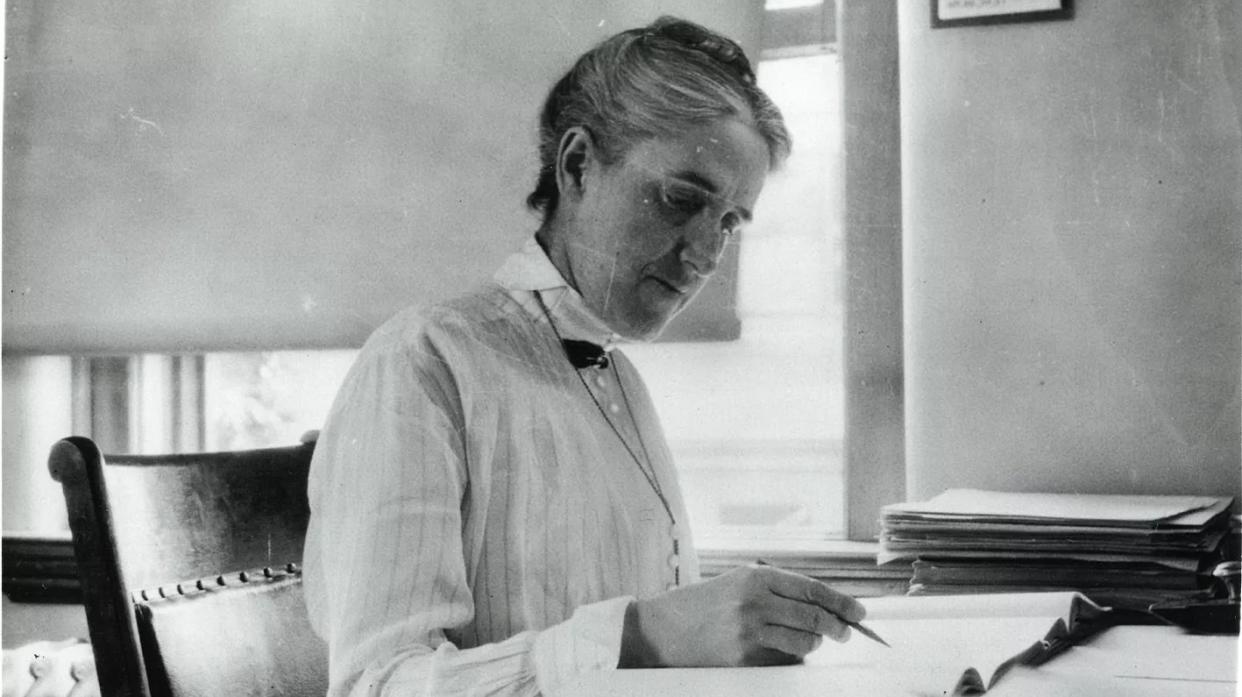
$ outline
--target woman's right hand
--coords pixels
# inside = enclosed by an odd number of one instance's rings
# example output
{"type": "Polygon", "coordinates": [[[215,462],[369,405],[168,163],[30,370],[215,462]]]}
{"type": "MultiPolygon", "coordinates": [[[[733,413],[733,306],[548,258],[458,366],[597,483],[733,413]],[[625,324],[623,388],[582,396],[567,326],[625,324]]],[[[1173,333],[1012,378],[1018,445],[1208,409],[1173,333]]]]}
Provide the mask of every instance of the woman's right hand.
{"type": "Polygon", "coordinates": [[[633,601],[627,611],[619,667],[632,668],[672,666],[752,666],[796,663],[820,645],[824,636],[844,642],[851,632],[844,620],[855,622],[862,620],[866,610],[855,600],[812,578],[771,566],[753,565],[739,568],[707,581],[682,587],[651,598],[633,601]]]}

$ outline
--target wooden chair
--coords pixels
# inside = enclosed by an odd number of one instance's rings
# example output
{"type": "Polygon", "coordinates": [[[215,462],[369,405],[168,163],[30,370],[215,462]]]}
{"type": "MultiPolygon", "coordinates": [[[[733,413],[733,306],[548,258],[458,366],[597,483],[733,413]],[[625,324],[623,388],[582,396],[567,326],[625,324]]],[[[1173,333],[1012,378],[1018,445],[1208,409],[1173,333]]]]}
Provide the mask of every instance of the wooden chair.
{"type": "MultiPolygon", "coordinates": [[[[148,602],[134,593],[147,589],[148,599],[189,589],[199,579],[223,579],[244,570],[267,578],[280,569],[281,584],[270,584],[269,592],[218,592],[178,604],[196,609],[169,613],[201,618],[203,611],[235,598],[252,607],[256,596],[276,598],[285,612],[230,613],[236,622],[289,622],[298,633],[307,627],[299,576],[289,564],[300,562],[309,514],[306,490],[313,440],[297,446],[233,452],[162,455],[123,455],[104,457],[90,439],[73,436],[54,444],[48,465],[54,478],[62,482],[101,691],[104,696],[157,697],[168,689],[169,681],[165,675],[152,677],[143,653],[160,657],[157,664],[171,661],[149,626],[141,633],[135,604],[148,602]]],[[[235,641],[237,634],[257,631],[250,624],[234,627],[234,636],[209,636],[202,626],[200,643],[248,645],[235,641]]],[[[326,665],[326,648],[312,636],[306,650],[321,652],[316,662],[326,665]]],[[[257,691],[247,684],[241,694],[282,694],[277,690],[257,691]]],[[[323,681],[319,694],[326,692],[326,666],[323,675],[309,677],[311,683],[323,681]]],[[[240,686],[216,683],[215,688],[234,695],[240,686]]],[[[157,623],[162,628],[171,627],[169,618],[157,623]]]]}

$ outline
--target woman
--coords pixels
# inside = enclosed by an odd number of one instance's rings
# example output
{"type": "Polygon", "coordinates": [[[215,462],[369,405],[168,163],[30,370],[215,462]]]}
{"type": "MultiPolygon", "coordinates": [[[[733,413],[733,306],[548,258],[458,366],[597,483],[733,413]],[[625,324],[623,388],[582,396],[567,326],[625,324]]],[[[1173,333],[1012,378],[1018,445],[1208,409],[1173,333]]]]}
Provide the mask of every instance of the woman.
{"type": "Polygon", "coordinates": [[[735,43],[690,22],[664,17],[649,26],[620,33],[584,54],[548,95],[540,121],[540,177],[528,203],[544,217],[536,236],[498,270],[493,282],[460,299],[399,314],[371,336],[341,390],[316,447],[310,490],[312,516],[305,557],[305,588],[311,617],[330,645],[332,694],[538,694],[586,670],[667,665],[747,665],[795,662],[819,645],[823,635],[842,641],[863,610],[856,602],[809,578],[768,567],[750,566],[702,583],[670,455],[641,379],[616,346],[623,340],[650,340],[691,299],[715,269],[728,237],[749,220],[767,173],[786,156],[790,144],[779,113],[757,86],[747,58],[735,43]]]}

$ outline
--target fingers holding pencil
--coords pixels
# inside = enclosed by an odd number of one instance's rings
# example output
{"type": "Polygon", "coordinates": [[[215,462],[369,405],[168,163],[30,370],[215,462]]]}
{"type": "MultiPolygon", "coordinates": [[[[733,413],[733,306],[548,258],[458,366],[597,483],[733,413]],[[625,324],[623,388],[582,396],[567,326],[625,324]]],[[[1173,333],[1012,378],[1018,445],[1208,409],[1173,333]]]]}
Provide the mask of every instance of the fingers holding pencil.
{"type": "Polygon", "coordinates": [[[771,566],[752,565],[740,567],[719,576],[649,597],[636,599],[627,607],[619,668],[671,666],[743,666],[799,663],[806,655],[820,647],[825,637],[844,642],[851,634],[849,623],[859,621],[866,612],[858,602],[815,579],[771,566]]]}
{"type": "Polygon", "coordinates": [[[795,628],[816,632],[839,641],[846,641],[849,637],[849,628],[876,642],[889,646],[879,635],[861,623],[866,613],[865,608],[854,598],[834,590],[828,585],[797,573],[783,570],[759,559],[757,565],[771,569],[776,573],[768,575],[766,579],[773,594],[801,604],[818,608],[820,612],[803,610],[795,612],[794,622],[801,620],[802,625],[795,628]],[[808,625],[806,619],[809,615],[817,618],[814,624],[808,625]]]}

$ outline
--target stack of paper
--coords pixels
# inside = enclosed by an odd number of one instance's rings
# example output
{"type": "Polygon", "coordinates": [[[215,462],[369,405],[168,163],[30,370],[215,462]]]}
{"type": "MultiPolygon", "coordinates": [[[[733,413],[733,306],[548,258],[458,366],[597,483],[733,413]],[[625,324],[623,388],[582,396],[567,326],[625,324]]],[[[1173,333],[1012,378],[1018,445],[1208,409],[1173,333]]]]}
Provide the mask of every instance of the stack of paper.
{"type": "Polygon", "coordinates": [[[1125,607],[1144,607],[1156,601],[1199,596],[1209,582],[1203,574],[1221,558],[1222,543],[1228,531],[1230,498],[1193,496],[1142,496],[1022,493],[952,489],[926,502],[888,505],[882,511],[880,564],[901,561],[913,562],[912,594],[1079,590],[1100,603],[1125,607]]]}

